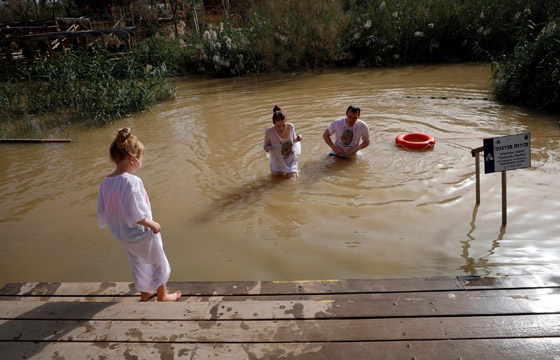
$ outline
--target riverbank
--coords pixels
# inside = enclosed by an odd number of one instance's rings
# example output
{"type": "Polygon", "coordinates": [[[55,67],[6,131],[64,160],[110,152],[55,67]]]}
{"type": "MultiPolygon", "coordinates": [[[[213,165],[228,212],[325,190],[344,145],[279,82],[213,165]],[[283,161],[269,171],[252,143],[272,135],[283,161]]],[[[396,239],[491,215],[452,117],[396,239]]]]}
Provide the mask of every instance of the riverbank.
{"type": "MultiPolygon", "coordinates": [[[[488,0],[456,3],[443,0],[379,0],[368,3],[320,0],[309,2],[287,0],[280,2],[255,2],[243,5],[232,1],[235,12],[225,12],[220,21],[199,26],[191,21],[192,10],[184,16],[183,31],[169,38],[157,33],[141,43],[132,51],[116,55],[98,47],[86,51],[72,51],[63,56],[56,56],[30,67],[7,61],[0,66],[0,137],[43,135],[44,129],[55,127],[62,120],[102,124],[138,111],[148,110],[155,102],[173,97],[173,76],[200,75],[211,77],[226,77],[260,73],[312,71],[331,68],[382,67],[424,63],[470,62],[492,62],[494,66],[494,95],[496,99],[554,112],[560,111],[560,64],[553,60],[560,58],[560,4],[555,1],[519,1],[498,3],[488,0]]],[[[138,23],[138,32],[146,33],[145,24],[138,23]]]]}

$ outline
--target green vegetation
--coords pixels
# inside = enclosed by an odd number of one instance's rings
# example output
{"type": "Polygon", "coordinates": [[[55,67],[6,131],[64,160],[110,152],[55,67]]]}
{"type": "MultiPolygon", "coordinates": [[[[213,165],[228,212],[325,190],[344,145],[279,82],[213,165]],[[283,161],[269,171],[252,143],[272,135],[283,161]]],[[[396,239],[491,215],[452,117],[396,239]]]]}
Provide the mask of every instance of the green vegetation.
{"type": "Polygon", "coordinates": [[[140,56],[115,56],[102,49],[91,49],[91,52],[77,51],[39,63],[29,68],[17,63],[4,62],[2,68],[2,80],[0,84],[0,115],[9,122],[25,118],[32,122],[33,116],[54,113],[69,114],[78,119],[82,119],[97,124],[135,112],[147,109],[152,103],[171,97],[175,89],[164,80],[167,74],[165,62],[156,66],[146,65],[138,61],[140,56]]]}
{"type": "Polygon", "coordinates": [[[351,10],[353,20],[346,31],[350,36],[348,49],[348,63],[359,63],[366,66],[441,61],[488,61],[497,56],[510,53],[518,42],[528,36],[532,29],[542,27],[549,18],[549,11],[558,13],[560,8],[557,2],[548,0],[536,1],[527,1],[513,0],[500,2],[489,0],[458,1],[454,0],[379,0],[367,2],[365,8],[357,6],[351,10]]]}
{"type": "Polygon", "coordinates": [[[515,49],[514,53],[506,57],[494,67],[494,82],[493,93],[496,98],[506,102],[522,104],[553,112],[560,112],[560,17],[555,20],[551,21],[540,33],[534,41],[522,41],[515,49]]]}
{"type": "MultiPolygon", "coordinates": [[[[222,20],[207,25],[197,32],[192,21],[193,9],[186,11],[184,21],[194,26],[178,39],[170,40],[155,28],[155,16],[141,15],[148,29],[138,29],[137,34],[153,34],[135,49],[127,54],[115,55],[99,49],[71,52],[62,57],[56,56],[28,68],[5,60],[0,65],[0,116],[11,121],[17,118],[32,119],[36,114],[63,113],[98,124],[137,111],[146,109],[154,102],[172,96],[173,88],[165,78],[194,74],[209,76],[237,76],[256,72],[301,71],[337,66],[387,66],[431,62],[485,61],[494,63],[494,95],[498,99],[553,111],[560,111],[560,2],[553,0],[326,0],[301,1],[231,0],[233,11],[223,14],[222,20]]],[[[138,8],[149,13],[150,8],[140,0],[138,8]]],[[[68,15],[75,14],[78,8],[68,5],[68,15]]],[[[42,13],[28,6],[25,14],[42,13]]],[[[12,4],[31,4],[23,0],[12,4]]]]}

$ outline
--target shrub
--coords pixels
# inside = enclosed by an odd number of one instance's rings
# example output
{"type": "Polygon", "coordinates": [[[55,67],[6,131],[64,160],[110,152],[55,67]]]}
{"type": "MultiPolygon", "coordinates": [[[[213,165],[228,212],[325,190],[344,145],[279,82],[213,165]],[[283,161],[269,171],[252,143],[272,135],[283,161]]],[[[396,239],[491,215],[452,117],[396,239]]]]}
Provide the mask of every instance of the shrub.
{"type": "Polygon", "coordinates": [[[251,19],[245,24],[248,29],[248,39],[254,51],[261,56],[261,66],[268,71],[286,71],[319,68],[331,65],[341,56],[341,33],[346,22],[346,17],[339,1],[320,0],[308,1],[291,0],[275,1],[262,1],[255,1],[249,9],[246,17],[251,19]]]}
{"type": "Polygon", "coordinates": [[[493,93],[496,98],[506,102],[523,104],[542,109],[556,112],[560,112],[560,16],[551,22],[541,31],[535,41],[525,41],[519,44],[512,55],[504,56],[501,62],[495,62],[493,74],[493,93]]]}
{"type": "Polygon", "coordinates": [[[185,66],[192,68],[196,73],[212,76],[236,76],[252,72],[257,72],[261,70],[259,66],[260,58],[258,53],[252,49],[251,43],[247,37],[247,31],[235,28],[228,23],[221,22],[218,26],[209,25],[200,38],[193,34],[190,35],[190,63],[185,66]]]}
{"type": "Polygon", "coordinates": [[[364,5],[356,5],[349,10],[350,21],[346,32],[346,63],[353,64],[359,63],[366,66],[433,61],[468,61],[489,60],[493,57],[511,52],[520,39],[534,37],[546,22],[551,14],[557,12],[560,6],[556,1],[548,0],[537,1],[525,0],[513,0],[505,2],[498,2],[491,0],[468,1],[448,0],[376,0],[364,5]]]}
{"type": "Polygon", "coordinates": [[[101,49],[93,49],[93,53],[73,52],[65,56],[46,60],[28,69],[19,66],[18,78],[13,76],[0,83],[0,98],[2,102],[1,113],[7,118],[15,118],[33,114],[42,114],[52,112],[68,112],[80,118],[96,123],[103,123],[133,112],[147,109],[152,103],[171,96],[175,89],[165,82],[166,68],[164,63],[157,66],[145,66],[133,57],[115,57],[101,49]]]}

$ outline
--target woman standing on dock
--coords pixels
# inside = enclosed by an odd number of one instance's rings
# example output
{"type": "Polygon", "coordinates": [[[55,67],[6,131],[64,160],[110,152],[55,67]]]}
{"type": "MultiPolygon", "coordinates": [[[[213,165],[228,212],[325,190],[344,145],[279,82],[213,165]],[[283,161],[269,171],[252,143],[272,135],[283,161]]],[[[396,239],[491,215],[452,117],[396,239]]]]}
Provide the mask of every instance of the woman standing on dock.
{"type": "Polygon", "coordinates": [[[281,176],[291,179],[296,179],[298,175],[298,160],[297,155],[301,154],[301,146],[300,142],[302,139],[301,135],[296,135],[294,124],[287,123],[287,115],[277,104],[273,110],[273,125],[266,129],[265,134],[263,148],[267,153],[267,155],[270,159],[270,167],[272,175],[281,176]]]}
{"type": "Polygon", "coordinates": [[[115,170],[107,176],[101,185],[98,197],[97,214],[100,227],[107,227],[126,249],[136,289],[141,292],[141,301],[146,301],[157,295],[157,301],[177,301],[182,294],[178,291],[172,294],[167,293],[166,286],[170,273],[170,267],[164,251],[160,232],[161,228],[160,224],[153,221],[150,203],[141,179],[133,174],[140,169],[145,151],[143,144],[131,133],[131,128],[122,128],[117,132],[116,137],[110,147],[110,157],[116,164],[115,170]]]}

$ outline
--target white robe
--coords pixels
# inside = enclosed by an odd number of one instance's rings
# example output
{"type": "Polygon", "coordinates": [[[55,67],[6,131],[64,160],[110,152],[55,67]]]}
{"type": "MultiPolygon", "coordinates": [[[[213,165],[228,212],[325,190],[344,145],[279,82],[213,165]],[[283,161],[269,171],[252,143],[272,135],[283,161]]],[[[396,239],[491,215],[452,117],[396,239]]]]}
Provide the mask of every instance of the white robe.
{"type": "Polygon", "coordinates": [[[288,137],[284,139],[279,136],[274,126],[274,125],[266,129],[264,138],[263,149],[270,145],[272,149],[267,154],[270,160],[270,164],[271,174],[280,175],[293,172],[298,173],[298,159],[297,155],[301,154],[301,143],[295,141],[297,137],[294,125],[288,122],[287,126],[290,126],[288,137]]]}
{"type": "Polygon", "coordinates": [[[136,224],[145,218],[152,219],[152,214],[149,200],[141,179],[134,175],[126,173],[113,177],[106,177],[101,185],[98,197],[97,210],[98,219],[100,228],[107,226],[112,234],[120,241],[127,251],[130,266],[137,291],[155,293],[157,288],[168,281],[170,273],[170,267],[163,249],[161,234],[155,234],[147,227],[136,224]]]}

